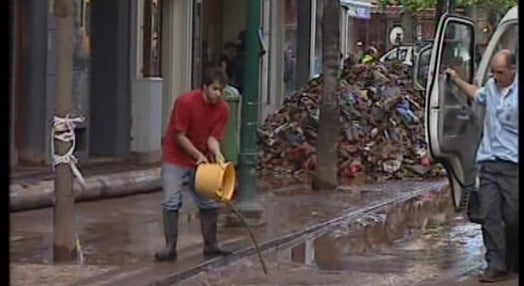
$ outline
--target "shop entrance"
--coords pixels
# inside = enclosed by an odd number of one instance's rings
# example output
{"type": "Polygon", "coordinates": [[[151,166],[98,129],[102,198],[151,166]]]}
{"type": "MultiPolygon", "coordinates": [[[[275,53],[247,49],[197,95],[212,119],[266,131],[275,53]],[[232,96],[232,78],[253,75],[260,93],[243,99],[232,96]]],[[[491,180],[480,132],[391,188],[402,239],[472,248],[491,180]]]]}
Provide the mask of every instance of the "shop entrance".
{"type": "Polygon", "coordinates": [[[192,87],[197,89],[201,85],[203,71],[208,67],[215,67],[222,66],[228,75],[231,84],[241,90],[242,86],[243,78],[245,47],[245,42],[243,36],[246,26],[246,1],[230,0],[194,0],[193,33],[193,64],[192,87]]]}

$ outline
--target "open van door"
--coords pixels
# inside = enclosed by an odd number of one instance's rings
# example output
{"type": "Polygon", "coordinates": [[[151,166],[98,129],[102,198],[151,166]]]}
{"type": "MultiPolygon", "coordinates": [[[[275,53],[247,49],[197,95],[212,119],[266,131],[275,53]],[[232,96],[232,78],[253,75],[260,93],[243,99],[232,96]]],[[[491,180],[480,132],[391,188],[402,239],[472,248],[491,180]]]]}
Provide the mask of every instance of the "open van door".
{"type": "Polygon", "coordinates": [[[465,80],[472,83],[474,76],[475,25],[471,19],[456,15],[444,14],[439,21],[430,59],[426,87],[425,126],[426,138],[431,159],[436,162],[441,163],[446,170],[449,178],[453,201],[456,211],[463,211],[467,206],[470,191],[474,188],[477,174],[475,161],[476,153],[481,136],[482,125],[476,105],[467,99],[451,81],[444,72],[446,68],[453,68],[465,80]]]}

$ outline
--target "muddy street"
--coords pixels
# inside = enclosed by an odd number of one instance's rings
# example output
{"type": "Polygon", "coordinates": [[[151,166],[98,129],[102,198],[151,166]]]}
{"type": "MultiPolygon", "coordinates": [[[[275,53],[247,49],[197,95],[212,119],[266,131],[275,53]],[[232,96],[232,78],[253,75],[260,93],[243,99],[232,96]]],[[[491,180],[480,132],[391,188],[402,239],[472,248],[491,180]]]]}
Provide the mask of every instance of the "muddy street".
{"type": "MultiPolygon", "coordinates": [[[[161,210],[162,192],[139,195],[116,199],[76,204],[77,230],[85,257],[84,265],[132,265],[151,261],[152,253],[163,246],[161,210]]],[[[264,227],[255,229],[257,237],[276,237],[290,231],[301,229],[305,226],[335,217],[343,212],[364,207],[374,202],[398,196],[417,188],[432,188],[439,185],[439,182],[409,182],[369,185],[329,194],[312,193],[306,189],[285,187],[272,189],[259,195],[258,201],[266,210],[264,227]]],[[[47,264],[51,262],[51,252],[53,217],[53,208],[43,209],[10,214],[10,258],[11,262],[47,264]]],[[[180,247],[190,246],[197,249],[201,241],[199,225],[198,212],[188,194],[184,194],[184,202],[179,223],[181,228],[180,247]]],[[[221,227],[218,234],[225,242],[238,240],[239,235],[245,236],[246,230],[240,227],[221,227]]],[[[224,215],[219,224],[223,226],[227,224],[227,215],[224,215]]]]}
{"type": "MultiPolygon", "coordinates": [[[[259,261],[256,256],[238,261],[230,266],[209,270],[175,285],[369,285],[476,285],[476,275],[484,266],[483,257],[484,249],[479,225],[470,223],[461,215],[454,213],[448,201],[448,195],[436,193],[434,198],[420,197],[392,207],[384,211],[363,217],[355,222],[348,224],[342,223],[316,236],[307,238],[285,248],[275,249],[263,256],[269,272],[267,276],[263,274],[259,261]]],[[[515,279],[494,285],[517,285],[519,280],[515,279]]]]}
{"type": "Polygon", "coordinates": [[[314,193],[301,188],[273,189],[259,194],[259,201],[264,206],[266,224],[252,229],[259,244],[263,246],[263,256],[269,271],[269,277],[264,275],[253,249],[253,245],[244,227],[227,225],[227,214],[222,216],[219,238],[222,245],[235,251],[234,258],[205,261],[201,253],[201,237],[197,210],[189,200],[185,202],[179,224],[181,231],[178,244],[179,260],[174,263],[153,263],[152,254],[163,246],[160,206],[162,194],[156,193],[109,200],[77,204],[76,210],[78,235],[82,244],[84,259],[83,264],[55,265],[51,264],[52,226],[52,208],[11,214],[10,255],[12,285],[230,285],[387,285],[412,285],[458,276],[482,266],[482,243],[478,226],[467,223],[453,212],[448,187],[441,181],[405,181],[380,184],[345,187],[334,193],[314,193]]]}
{"type": "Polygon", "coordinates": [[[415,285],[429,282],[476,269],[482,265],[482,244],[478,226],[465,224],[458,219],[444,226],[432,226],[418,233],[411,233],[389,245],[377,245],[366,248],[366,243],[356,240],[341,227],[288,249],[265,255],[264,257],[270,274],[266,277],[262,272],[256,257],[239,261],[225,268],[207,271],[177,285],[347,285],[415,285]]]}

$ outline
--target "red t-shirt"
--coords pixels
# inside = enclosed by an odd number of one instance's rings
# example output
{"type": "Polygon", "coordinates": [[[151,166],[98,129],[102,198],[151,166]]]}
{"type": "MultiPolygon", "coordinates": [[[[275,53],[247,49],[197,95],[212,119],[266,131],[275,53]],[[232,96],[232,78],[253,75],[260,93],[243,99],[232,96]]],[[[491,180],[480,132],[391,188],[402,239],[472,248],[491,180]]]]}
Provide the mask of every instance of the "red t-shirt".
{"type": "Polygon", "coordinates": [[[168,163],[184,167],[195,167],[196,162],[194,158],[183,149],[178,143],[175,136],[179,132],[184,132],[185,134],[195,147],[205,155],[208,153],[207,140],[211,135],[219,141],[223,139],[225,127],[227,123],[229,110],[228,106],[224,100],[220,98],[217,103],[213,105],[205,103],[202,89],[197,89],[184,94],[177,98],[174,104],[166,131],[164,140],[163,153],[163,160],[168,163]]]}

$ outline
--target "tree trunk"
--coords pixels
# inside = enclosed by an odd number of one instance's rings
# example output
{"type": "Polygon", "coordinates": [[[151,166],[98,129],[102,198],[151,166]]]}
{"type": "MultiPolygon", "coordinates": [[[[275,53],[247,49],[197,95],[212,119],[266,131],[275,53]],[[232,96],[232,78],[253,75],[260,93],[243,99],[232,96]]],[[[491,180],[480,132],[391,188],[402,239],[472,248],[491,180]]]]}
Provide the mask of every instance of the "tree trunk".
{"type": "MultiPolygon", "coordinates": [[[[73,59],[74,6],[73,0],[54,0],[54,14],[56,18],[57,33],[56,40],[57,57],[56,82],[56,116],[63,118],[69,113],[71,104],[73,59]]],[[[56,166],[56,172],[54,182],[55,194],[54,217],[54,229],[53,258],[55,262],[63,262],[75,260],[76,256],[75,241],[76,243],[75,226],[73,184],[73,177],[69,165],[65,164],[60,164],[56,166]]],[[[54,144],[57,155],[64,155],[70,147],[72,143],[55,140],[54,144]]]]}
{"type": "Polygon", "coordinates": [[[337,93],[340,50],[340,27],[339,23],[340,11],[340,4],[339,0],[322,0],[323,4],[322,29],[323,96],[322,94],[319,119],[319,126],[317,138],[317,162],[312,187],[315,190],[330,190],[335,189],[338,184],[337,168],[338,162],[337,149],[340,126],[340,120],[337,93]]]}

